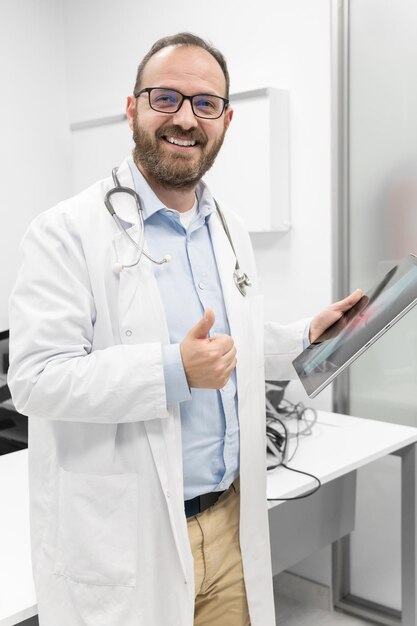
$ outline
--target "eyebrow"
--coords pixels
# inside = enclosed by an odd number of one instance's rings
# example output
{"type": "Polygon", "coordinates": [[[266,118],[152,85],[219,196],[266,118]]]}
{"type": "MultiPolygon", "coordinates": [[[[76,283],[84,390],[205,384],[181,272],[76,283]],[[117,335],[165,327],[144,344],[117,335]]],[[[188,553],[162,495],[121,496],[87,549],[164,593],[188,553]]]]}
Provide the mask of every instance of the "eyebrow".
{"type": "Polygon", "coordinates": [[[172,90],[182,94],[183,95],[191,95],[189,96],[196,95],[210,95],[218,97],[225,99],[228,99],[224,96],[222,96],[216,93],[208,91],[197,91],[196,93],[192,94],[184,94],[178,89],[174,87],[168,87],[164,85],[165,86],[159,86],[149,87],[152,88],[156,88],[161,89],[172,90]]]}

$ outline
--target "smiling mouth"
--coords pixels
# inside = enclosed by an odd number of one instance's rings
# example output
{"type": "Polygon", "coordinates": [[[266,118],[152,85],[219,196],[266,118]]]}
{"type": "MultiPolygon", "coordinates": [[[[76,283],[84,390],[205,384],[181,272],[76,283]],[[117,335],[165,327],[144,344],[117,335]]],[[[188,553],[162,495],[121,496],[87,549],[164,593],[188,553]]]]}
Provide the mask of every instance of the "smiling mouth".
{"type": "Polygon", "coordinates": [[[186,148],[191,147],[193,147],[197,145],[197,141],[196,140],[192,140],[180,139],[176,137],[170,136],[163,136],[164,140],[172,145],[176,145],[177,146],[186,148]]]}

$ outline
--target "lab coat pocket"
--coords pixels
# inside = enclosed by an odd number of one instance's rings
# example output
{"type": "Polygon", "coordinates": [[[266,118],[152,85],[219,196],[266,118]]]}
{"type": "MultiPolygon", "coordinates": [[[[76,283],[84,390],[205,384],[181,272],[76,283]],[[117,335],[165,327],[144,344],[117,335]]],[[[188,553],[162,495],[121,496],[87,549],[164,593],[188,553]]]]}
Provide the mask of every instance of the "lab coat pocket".
{"type": "Polygon", "coordinates": [[[136,567],[138,520],[138,475],[131,473],[108,475],[94,475],[69,472],[60,467],[58,528],[57,551],[55,573],[84,584],[118,586],[136,586],[136,567]]]}

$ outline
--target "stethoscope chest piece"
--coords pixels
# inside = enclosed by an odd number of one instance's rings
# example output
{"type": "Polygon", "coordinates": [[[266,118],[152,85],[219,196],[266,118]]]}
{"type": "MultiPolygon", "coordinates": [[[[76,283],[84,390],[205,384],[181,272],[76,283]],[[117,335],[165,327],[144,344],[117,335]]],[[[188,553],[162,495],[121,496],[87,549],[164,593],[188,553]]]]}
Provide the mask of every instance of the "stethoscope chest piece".
{"type": "Polygon", "coordinates": [[[239,291],[243,296],[246,296],[246,288],[251,286],[251,282],[246,273],[242,272],[243,271],[239,269],[235,269],[233,275],[235,284],[239,291]]]}

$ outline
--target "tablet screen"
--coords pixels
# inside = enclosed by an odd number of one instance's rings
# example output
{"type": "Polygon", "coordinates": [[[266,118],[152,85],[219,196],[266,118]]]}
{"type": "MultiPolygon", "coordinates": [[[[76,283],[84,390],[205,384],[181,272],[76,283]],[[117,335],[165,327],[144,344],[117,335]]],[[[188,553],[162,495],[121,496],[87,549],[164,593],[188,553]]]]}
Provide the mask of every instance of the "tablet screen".
{"type": "Polygon", "coordinates": [[[293,361],[295,369],[308,395],[313,398],[323,389],[344,369],[417,303],[417,257],[410,254],[396,266],[391,269],[375,287],[362,296],[358,303],[346,313],[322,335],[293,361]]]}

